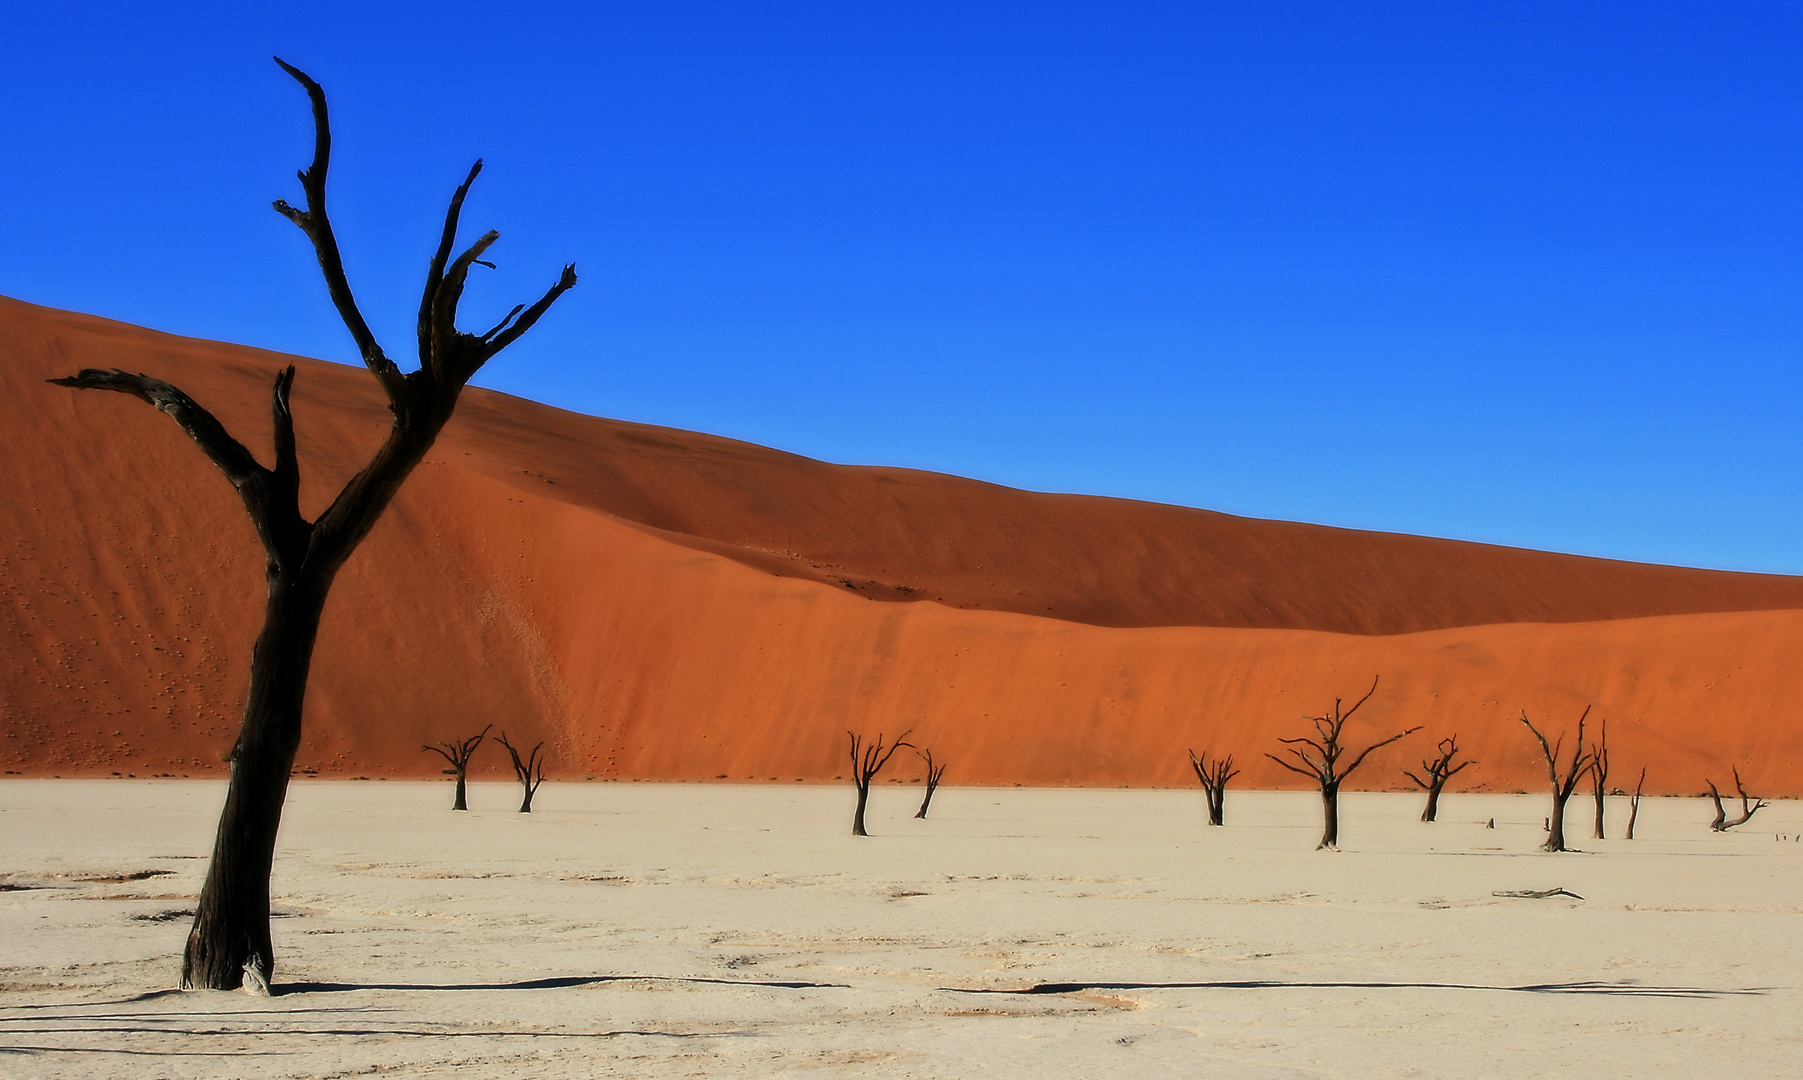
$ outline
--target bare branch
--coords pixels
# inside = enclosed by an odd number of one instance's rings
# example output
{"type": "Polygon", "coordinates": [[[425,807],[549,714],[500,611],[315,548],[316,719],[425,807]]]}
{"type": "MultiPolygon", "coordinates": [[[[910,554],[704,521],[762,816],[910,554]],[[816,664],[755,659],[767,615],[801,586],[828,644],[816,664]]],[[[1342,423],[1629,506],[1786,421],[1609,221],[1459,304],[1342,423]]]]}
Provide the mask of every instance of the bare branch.
{"type": "Polygon", "coordinates": [[[1323,778],[1319,772],[1309,770],[1297,767],[1282,759],[1267,753],[1266,756],[1281,766],[1292,771],[1318,781],[1323,778]]]}
{"type": "Polygon", "coordinates": [[[121,370],[82,369],[76,376],[47,380],[54,384],[72,388],[109,390],[130,395],[150,404],[173,419],[242,493],[246,485],[267,477],[268,473],[245,447],[229,434],[213,415],[172,384],[141,374],[131,374],[121,370]]]}
{"type": "Polygon", "coordinates": [[[1422,729],[1421,726],[1416,726],[1383,740],[1368,747],[1340,772],[1340,778],[1343,779],[1356,769],[1369,754],[1375,750],[1395,742],[1422,729]]]}
{"type": "Polygon", "coordinates": [[[298,210],[278,198],[273,207],[303,230],[312,243],[333,302],[367,366],[382,385],[397,413],[405,407],[404,377],[394,363],[386,357],[358,307],[344,271],[342,258],[327,212],[326,194],[331,142],[326,100],[322,87],[308,75],[276,57],[278,65],[305,88],[310,98],[315,125],[316,143],[313,163],[298,174],[306,199],[307,209],[298,210]]]}
{"type": "Polygon", "coordinates": [[[577,279],[574,264],[567,264],[558,281],[535,303],[522,314],[515,322],[490,340],[485,340],[483,361],[505,349],[533,326],[560,296],[576,284],[577,279]]]}
{"type": "Polygon", "coordinates": [[[1338,701],[1336,698],[1336,718],[1339,722],[1336,727],[1340,726],[1362,707],[1374,694],[1380,677],[1375,676],[1372,686],[1363,697],[1359,699],[1352,708],[1347,710],[1342,714],[1338,714],[1338,701]]]}
{"type": "Polygon", "coordinates": [[[417,323],[417,332],[421,369],[430,371],[433,361],[433,321],[434,303],[443,279],[445,266],[454,247],[462,206],[469,191],[484,164],[479,158],[473,165],[465,181],[457,188],[448,207],[440,244],[431,261],[422,297],[417,323]]]}

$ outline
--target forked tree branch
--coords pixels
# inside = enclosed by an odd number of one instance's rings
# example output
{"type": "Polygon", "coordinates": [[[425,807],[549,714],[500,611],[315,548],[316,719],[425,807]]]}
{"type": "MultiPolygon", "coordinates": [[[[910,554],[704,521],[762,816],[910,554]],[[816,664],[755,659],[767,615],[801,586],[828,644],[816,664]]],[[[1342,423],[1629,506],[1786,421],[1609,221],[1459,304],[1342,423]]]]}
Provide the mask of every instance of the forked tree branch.
{"type": "Polygon", "coordinates": [[[345,273],[342,257],[327,211],[327,181],[331,144],[326,98],[322,87],[306,74],[276,56],[276,63],[307,90],[311,102],[316,138],[313,162],[297,174],[305,195],[306,209],[300,211],[281,199],[274,200],[273,208],[300,227],[312,243],[332,300],[358,348],[364,362],[382,386],[399,416],[406,404],[404,376],[383,351],[359,309],[345,273]]]}

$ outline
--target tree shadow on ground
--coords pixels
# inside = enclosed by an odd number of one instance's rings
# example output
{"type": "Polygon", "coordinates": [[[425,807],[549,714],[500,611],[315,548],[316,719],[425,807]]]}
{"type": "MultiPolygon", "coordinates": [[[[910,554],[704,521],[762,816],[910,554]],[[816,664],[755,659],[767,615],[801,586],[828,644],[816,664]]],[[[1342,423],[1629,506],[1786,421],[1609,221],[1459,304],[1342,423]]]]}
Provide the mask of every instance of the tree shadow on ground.
{"type": "Polygon", "coordinates": [[[1533,984],[1510,986],[1420,982],[1356,982],[1244,980],[1240,981],[1174,982],[1071,982],[1044,983],[1018,988],[974,988],[940,987],[943,991],[968,994],[1053,995],[1103,990],[1199,989],[1405,989],[1460,990],[1550,994],[1582,994],[1699,999],[1764,995],[1769,988],[1736,988],[1722,989],[1636,985],[1628,983],[1583,982],[1533,984]]]}

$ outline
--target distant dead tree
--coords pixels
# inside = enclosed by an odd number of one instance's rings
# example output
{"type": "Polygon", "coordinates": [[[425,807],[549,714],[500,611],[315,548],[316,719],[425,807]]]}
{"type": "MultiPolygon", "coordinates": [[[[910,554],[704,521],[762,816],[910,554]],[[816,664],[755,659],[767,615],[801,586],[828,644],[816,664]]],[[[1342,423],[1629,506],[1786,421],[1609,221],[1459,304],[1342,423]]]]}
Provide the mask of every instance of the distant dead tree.
{"type": "Polygon", "coordinates": [[[1547,820],[1547,838],[1541,847],[1548,852],[1565,852],[1564,819],[1567,802],[1579,780],[1590,767],[1591,757],[1583,748],[1584,725],[1591,708],[1587,706],[1578,722],[1573,754],[1562,779],[1558,762],[1564,739],[1563,733],[1555,744],[1549,744],[1544,735],[1534,727],[1524,709],[1520,719],[1541,746],[1547,766],[1553,802],[1552,811],[1547,820]]]}
{"type": "Polygon", "coordinates": [[[1439,742],[1437,747],[1438,757],[1431,759],[1424,759],[1422,763],[1423,776],[1419,777],[1409,770],[1403,770],[1405,776],[1427,791],[1427,800],[1420,821],[1436,822],[1438,800],[1447,781],[1452,775],[1477,762],[1469,760],[1453,765],[1458,753],[1456,734],[1439,742]]]}
{"type": "Polygon", "coordinates": [[[1749,799],[1738,773],[1737,767],[1733,767],[1734,780],[1741,804],[1741,815],[1736,819],[1728,820],[1720,794],[1712,781],[1706,780],[1715,809],[1715,816],[1711,826],[1712,831],[1722,832],[1746,823],[1757,811],[1766,807],[1768,803],[1762,799],[1749,799]]]}
{"type": "Polygon", "coordinates": [[[1210,761],[1210,753],[1206,751],[1199,757],[1190,749],[1189,754],[1190,763],[1204,789],[1210,826],[1222,826],[1224,822],[1224,793],[1227,782],[1240,773],[1234,767],[1232,754],[1210,761]]]}
{"type": "Polygon", "coordinates": [[[853,774],[858,793],[852,832],[854,836],[869,836],[865,824],[866,807],[871,783],[897,750],[910,744],[905,741],[908,732],[904,732],[894,745],[885,747],[881,733],[872,745],[865,746],[858,734],[848,731],[850,739],[850,756],[853,767],[853,774]]]}
{"type": "Polygon", "coordinates": [[[541,740],[523,760],[517,749],[510,744],[504,731],[498,737],[498,741],[507,749],[518,780],[523,785],[523,800],[518,812],[530,814],[533,797],[544,779],[543,764],[540,752],[544,744],[541,740]]]}
{"type": "Polygon", "coordinates": [[[535,304],[519,306],[480,335],[463,332],[455,326],[467,274],[499,236],[490,230],[453,259],[462,204],[482,164],[478,161],[450,201],[439,244],[428,268],[417,320],[419,369],[405,374],[383,351],[353,297],[327,210],[327,178],[331,141],[324,90],[308,75],[277,59],[309,95],[315,130],[314,161],[298,174],[307,204],[304,210],[277,199],[273,208],[296,225],[310,240],[331,299],[387,400],[393,421],[385,440],[365,467],[348,481],[317,520],[307,521],[300,510],[300,473],[290,396],[296,368],[284,367],[275,374],[272,392],[274,466],[266,467],[209,412],[177,387],[148,375],[92,368],[51,382],[72,388],[114,391],[139,399],[170,416],[234,485],[266,553],[266,616],[252,653],[242,726],[230,754],[230,780],[209,866],[185,946],[181,987],[234,990],[245,984],[266,992],[274,967],[269,918],[269,880],[286,791],[301,736],[304,696],[322,612],[336,575],[371,530],[450,418],[465,385],[485,363],[528,331],[577,280],[572,266],[535,304]]]}
{"type": "Polygon", "coordinates": [[[1647,768],[1643,765],[1635,791],[1630,803],[1631,809],[1629,821],[1627,825],[1625,838],[1632,841],[1635,837],[1635,828],[1646,775],[1647,768]]]}
{"type": "Polygon", "coordinates": [[[1593,839],[1605,839],[1605,804],[1606,786],[1609,770],[1608,751],[1606,741],[1606,719],[1599,721],[1599,740],[1591,745],[1591,763],[1589,771],[1592,779],[1595,813],[1593,839]]]}
{"type": "Polygon", "coordinates": [[[1342,783],[1371,752],[1420,730],[1417,726],[1370,745],[1343,768],[1338,764],[1345,751],[1340,744],[1344,724],[1375,694],[1377,683],[1375,678],[1372,688],[1349,709],[1342,711],[1342,700],[1336,697],[1331,713],[1318,717],[1303,717],[1312,723],[1319,739],[1304,737],[1278,740],[1289,746],[1288,751],[1301,762],[1300,767],[1273,754],[1265,755],[1285,768],[1313,779],[1320,785],[1324,812],[1324,834],[1316,849],[1337,850],[1338,818],[1337,801],[1342,783]],[[1303,746],[1314,750],[1312,757],[1303,746]]]}
{"type": "Polygon", "coordinates": [[[914,816],[918,819],[927,819],[930,803],[943,775],[948,763],[941,762],[936,765],[930,749],[921,749],[916,752],[924,761],[927,769],[925,793],[920,807],[914,816]]]}
{"type": "Polygon", "coordinates": [[[455,777],[454,811],[467,811],[466,798],[466,777],[467,765],[474,752],[481,744],[492,725],[485,726],[482,732],[472,738],[454,742],[440,742],[435,745],[425,745],[422,750],[438,753],[451,764],[455,777]]]}

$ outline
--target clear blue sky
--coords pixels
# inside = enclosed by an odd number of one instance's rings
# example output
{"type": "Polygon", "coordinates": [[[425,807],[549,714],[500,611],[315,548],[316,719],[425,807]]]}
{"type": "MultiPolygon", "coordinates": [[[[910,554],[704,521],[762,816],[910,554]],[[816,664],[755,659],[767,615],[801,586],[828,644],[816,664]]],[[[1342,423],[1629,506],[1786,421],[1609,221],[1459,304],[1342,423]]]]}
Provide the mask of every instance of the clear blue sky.
{"type": "Polygon", "coordinates": [[[267,58],[279,52],[325,84],[335,113],[334,216],[365,311],[400,357],[445,199],[475,156],[489,163],[464,220],[504,235],[465,306],[472,324],[536,295],[572,260],[583,280],[535,332],[484,372],[485,385],[585,412],[726,434],[833,461],[909,465],[1038,489],[1121,495],[1275,517],[1693,565],[1803,573],[1803,18],[1794,4],[1431,4],[401,4],[213,5],[13,5],[0,46],[0,201],[7,221],[0,293],[181,332],[354,362],[300,233],[268,208],[311,154],[304,95],[267,58]]]}

